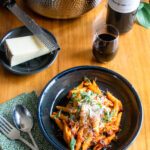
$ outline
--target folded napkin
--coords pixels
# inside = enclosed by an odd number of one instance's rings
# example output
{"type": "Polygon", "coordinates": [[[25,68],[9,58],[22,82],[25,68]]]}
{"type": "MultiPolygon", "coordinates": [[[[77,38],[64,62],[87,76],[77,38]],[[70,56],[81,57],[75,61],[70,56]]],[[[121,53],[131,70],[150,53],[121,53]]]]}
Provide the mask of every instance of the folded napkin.
{"type": "MultiPolygon", "coordinates": [[[[39,150],[55,150],[45,138],[44,135],[43,135],[38,123],[37,109],[38,97],[35,91],[32,92],[28,94],[24,93],[5,103],[0,105],[0,115],[4,117],[11,123],[15,126],[13,122],[12,116],[13,108],[16,106],[14,105],[20,104],[24,105],[31,113],[33,117],[34,123],[34,125],[31,132],[39,148],[39,150]]],[[[14,140],[9,140],[7,137],[0,133],[0,149],[5,150],[31,150],[25,144],[17,140],[13,141],[14,140]]],[[[27,133],[25,133],[21,132],[21,136],[31,143],[31,141],[27,133]]]]}

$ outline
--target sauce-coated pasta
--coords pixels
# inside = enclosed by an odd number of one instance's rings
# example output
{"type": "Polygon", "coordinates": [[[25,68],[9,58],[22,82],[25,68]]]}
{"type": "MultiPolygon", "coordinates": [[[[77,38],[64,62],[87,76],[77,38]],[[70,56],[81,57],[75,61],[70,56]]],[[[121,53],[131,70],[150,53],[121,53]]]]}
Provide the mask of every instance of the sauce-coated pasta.
{"type": "Polygon", "coordinates": [[[69,99],[69,103],[64,107],[65,106],[55,106],[58,110],[58,112],[54,112],[51,116],[51,118],[53,118],[55,122],[63,133],[63,137],[68,146],[71,150],[80,150],[78,149],[86,150],[90,147],[94,150],[99,150],[105,147],[110,144],[112,140],[117,138],[116,134],[119,130],[120,120],[121,122],[122,111],[123,109],[121,101],[114,97],[108,90],[106,95],[104,95],[95,82],[96,81],[91,82],[86,78],[80,85],[72,90],[69,91],[67,98],[69,99]]]}

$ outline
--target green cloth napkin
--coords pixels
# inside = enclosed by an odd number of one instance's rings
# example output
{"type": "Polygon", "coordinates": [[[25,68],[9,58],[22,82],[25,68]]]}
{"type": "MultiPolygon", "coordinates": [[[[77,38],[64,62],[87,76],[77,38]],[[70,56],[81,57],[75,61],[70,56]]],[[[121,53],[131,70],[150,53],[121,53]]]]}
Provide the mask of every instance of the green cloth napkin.
{"type": "MultiPolygon", "coordinates": [[[[45,138],[40,128],[38,123],[37,110],[38,97],[35,91],[32,92],[28,94],[24,93],[3,104],[0,105],[0,115],[4,117],[11,123],[15,126],[13,122],[12,115],[13,109],[15,105],[20,104],[24,105],[31,113],[33,117],[34,123],[34,125],[31,132],[39,148],[39,150],[55,150],[45,138]]],[[[0,133],[0,149],[5,150],[31,150],[25,144],[17,140],[9,140],[7,137],[0,133]]],[[[27,133],[25,133],[21,132],[21,136],[31,143],[32,143],[27,133]]]]}

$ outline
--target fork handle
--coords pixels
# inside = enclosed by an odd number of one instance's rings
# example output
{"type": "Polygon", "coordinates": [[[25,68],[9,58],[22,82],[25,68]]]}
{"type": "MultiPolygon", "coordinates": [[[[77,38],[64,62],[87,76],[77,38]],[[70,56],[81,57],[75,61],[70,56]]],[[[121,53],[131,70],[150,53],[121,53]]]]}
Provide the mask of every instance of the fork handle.
{"type": "Polygon", "coordinates": [[[23,138],[21,137],[20,136],[18,140],[20,140],[21,141],[33,150],[37,150],[37,148],[36,148],[31,144],[23,138]]]}

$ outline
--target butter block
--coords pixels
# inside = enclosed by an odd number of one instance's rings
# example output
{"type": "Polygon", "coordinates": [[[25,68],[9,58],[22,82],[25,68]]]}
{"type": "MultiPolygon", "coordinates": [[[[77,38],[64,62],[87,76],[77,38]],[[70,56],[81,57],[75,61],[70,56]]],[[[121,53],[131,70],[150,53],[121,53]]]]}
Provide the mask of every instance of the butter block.
{"type": "Polygon", "coordinates": [[[34,36],[33,35],[31,36],[27,36],[15,38],[7,39],[5,41],[5,45],[6,55],[10,63],[10,66],[14,66],[25,62],[32,59],[42,56],[46,54],[50,53],[49,49],[41,42],[34,36]]]}

